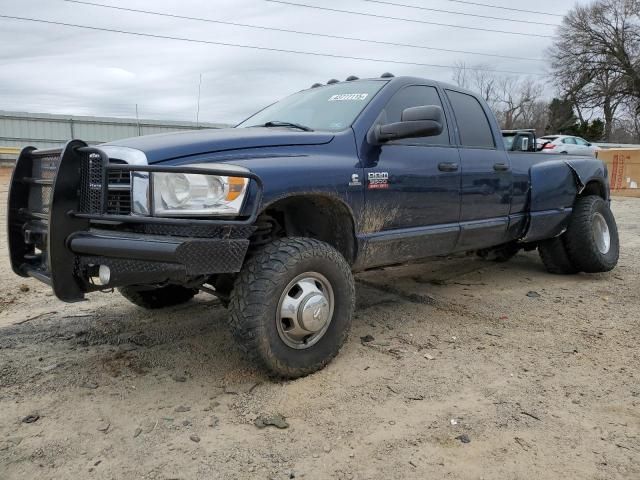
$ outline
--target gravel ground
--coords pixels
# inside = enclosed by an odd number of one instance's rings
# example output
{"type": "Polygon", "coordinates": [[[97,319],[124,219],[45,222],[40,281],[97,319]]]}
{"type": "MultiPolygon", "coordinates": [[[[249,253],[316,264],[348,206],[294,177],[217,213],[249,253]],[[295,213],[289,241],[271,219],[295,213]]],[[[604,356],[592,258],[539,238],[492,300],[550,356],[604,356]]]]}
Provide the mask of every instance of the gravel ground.
{"type": "MultiPolygon", "coordinates": [[[[358,306],[350,338],[337,358],[324,371],[296,381],[274,382],[252,367],[234,345],[225,326],[226,312],[213,297],[201,294],[188,304],[156,312],[140,310],[116,294],[92,294],[85,303],[65,304],[56,300],[44,284],[14,276],[8,265],[5,234],[0,242],[0,479],[49,478],[136,478],[155,479],[230,478],[383,479],[428,478],[475,479],[640,479],[639,277],[640,199],[622,198],[612,201],[621,233],[622,252],[619,267],[609,274],[557,276],[546,274],[535,252],[523,253],[505,265],[468,257],[458,257],[364,273],[357,276],[358,306]],[[266,419],[287,428],[257,428],[255,419],[266,419]]],[[[5,222],[7,170],[0,179],[0,221],[5,222]]]]}

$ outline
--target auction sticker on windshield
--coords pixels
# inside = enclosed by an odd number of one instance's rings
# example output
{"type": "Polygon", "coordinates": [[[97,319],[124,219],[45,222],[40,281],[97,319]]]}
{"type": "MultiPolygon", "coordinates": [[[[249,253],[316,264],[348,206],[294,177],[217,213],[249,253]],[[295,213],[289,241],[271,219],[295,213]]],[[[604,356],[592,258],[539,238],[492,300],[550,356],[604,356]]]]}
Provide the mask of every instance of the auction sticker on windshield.
{"type": "Polygon", "coordinates": [[[333,95],[327,99],[329,101],[364,101],[368,97],[369,93],[352,93],[348,94],[339,94],[333,95]]]}

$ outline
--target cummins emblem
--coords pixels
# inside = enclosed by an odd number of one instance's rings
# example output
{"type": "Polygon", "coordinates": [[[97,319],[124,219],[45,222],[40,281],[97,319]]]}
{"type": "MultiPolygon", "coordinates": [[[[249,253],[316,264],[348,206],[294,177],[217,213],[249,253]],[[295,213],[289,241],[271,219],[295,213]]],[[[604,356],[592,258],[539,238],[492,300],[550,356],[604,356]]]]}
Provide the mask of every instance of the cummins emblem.
{"type": "Polygon", "coordinates": [[[354,173],[354,174],[351,175],[351,181],[349,182],[349,186],[358,186],[362,185],[362,184],[360,180],[359,175],[354,173]]]}
{"type": "Polygon", "coordinates": [[[368,189],[387,189],[389,186],[388,179],[389,177],[388,172],[368,172],[368,189]]]}

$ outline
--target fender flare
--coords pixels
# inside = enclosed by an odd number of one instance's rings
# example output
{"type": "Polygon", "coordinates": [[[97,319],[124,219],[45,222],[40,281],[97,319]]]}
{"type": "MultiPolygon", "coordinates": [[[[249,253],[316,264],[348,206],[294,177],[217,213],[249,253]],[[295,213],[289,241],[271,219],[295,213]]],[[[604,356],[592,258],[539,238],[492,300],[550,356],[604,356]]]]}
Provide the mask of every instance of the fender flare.
{"type": "MultiPolygon", "coordinates": [[[[356,260],[358,253],[358,239],[356,233],[357,224],[354,212],[350,205],[338,194],[324,190],[303,190],[283,193],[279,195],[269,196],[269,199],[261,205],[260,209],[259,216],[279,204],[284,204],[298,200],[303,201],[320,204],[319,207],[324,201],[327,208],[334,208],[338,206],[341,215],[343,215],[341,225],[347,217],[350,224],[341,231],[338,225],[331,229],[332,233],[337,235],[338,240],[334,246],[344,255],[348,262],[352,264],[356,260]],[[344,240],[347,240],[348,245],[344,245],[344,240]],[[339,248],[340,244],[344,248],[339,248]]],[[[326,239],[319,237],[320,240],[327,241],[326,239]]]]}
{"type": "Polygon", "coordinates": [[[609,192],[606,167],[602,161],[594,158],[578,158],[574,159],[555,159],[535,164],[530,169],[530,187],[528,207],[529,217],[528,225],[520,242],[532,242],[555,237],[561,235],[565,230],[574,205],[577,198],[589,184],[596,182],[605,193],[606,201],[609,197],[609,192]]]}

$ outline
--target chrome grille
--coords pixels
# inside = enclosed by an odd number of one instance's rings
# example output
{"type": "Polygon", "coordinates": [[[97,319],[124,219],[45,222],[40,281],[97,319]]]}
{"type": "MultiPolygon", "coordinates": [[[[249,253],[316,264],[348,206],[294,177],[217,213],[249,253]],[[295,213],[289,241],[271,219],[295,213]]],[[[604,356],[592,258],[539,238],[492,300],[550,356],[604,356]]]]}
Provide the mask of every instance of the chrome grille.
{"type": "Polygon", "coordinates": [[[98,213],[102,212],[103,193],[103,166],[102,157],[96,153],[90,153],[83,161],[81,169],[80,200],[80,211],[84,213],[98,213]]]}
{"type": "MultiPolygon", "coordinates": [[[[122,170],[107,170],[107,174],[104,178],[104,170],[100,156],[96,154],[90,154],[88,158],[83,164],[81,174],[80,203],[80,209],[82,213],[122,215],[129,215],[131,211],[130,172],[122,170]],[[105,196],[105,181],[107,191],[105,196]],[[103,198],[105,202],[103,207],[103,198]]],[[[126,162],[116,159],[110,159],[108,164],[125,164],[126,162]]]]}
{"type": "MultiPolygon", "coordinates": [[[[131,175],[129,171],[121,170],[109,170],[107,178],[108,182],[108,191],[106,213],[116,215],[129,215],[131,212],[131,175]]],[[[126,164],[123,160],[112,159],[109,164],[126,164]]]]}

